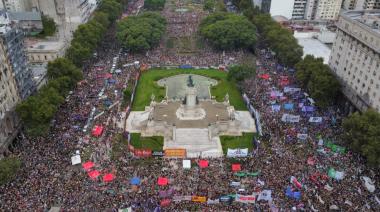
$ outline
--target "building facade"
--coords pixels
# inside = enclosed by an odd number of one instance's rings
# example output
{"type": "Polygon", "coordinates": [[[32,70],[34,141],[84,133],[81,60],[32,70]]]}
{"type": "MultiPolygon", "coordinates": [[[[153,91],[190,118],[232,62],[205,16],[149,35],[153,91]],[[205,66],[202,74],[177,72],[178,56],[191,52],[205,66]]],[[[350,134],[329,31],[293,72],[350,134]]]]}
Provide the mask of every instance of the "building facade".
{"type": "Polygon", "coordinates": [[[368,108],[373,108],[380,112],[380,10],[362,10],[358,11],[348,11],[341,13],[337,26],[337,36],[332,48],[329,64],[332,70],[341,82],[343,92],[359,110],[365,110],[368,108]]]}
{"type": "Polygon", "coordinates": [[[15,108],[17,104],[20,100],[17,89],[17,85],[13,75],[12,66],[11,66],[7,57],[7,52],[6,47],[2,38],[0,38],[0,158],[7,149],[7,147],[16,136],[17,132],[20,127],[20,121],[17,117],[15,112],[15,108]]]}
{"type": "Polygon", "coordinates": [[[6,9],[8,11],[16,12],[20,12],[25,11],[25,2],[26,4],[27,0],[0,0],[1,1],[0,5],[0,9],[6,9]]]}
{"type": "Polygon", "coordinates": [[[0,28],[0,36],[2,40],[3,44],[5,48],[5,55],[9,63],[12,67],[12,73],[14,76],[16,81],[17,87],[18,92],[21,99],[25,99],[34,92],[34,88],[31,71],[28,68],[26,55],[24,49],[24,32],[20,29],[16,27],[11,25],[7,17],[2,15],[1,17],[5,20],[0,28]]]}
{"type": "Polygon", "coordinates": [[[64,56],[64,44],[63,42],[55,41],[41,41],[37,42],[31,42],[27,43],[27,52],[28,62],[31,64],[42,64],[47,63],[56,59],[60,57],[64,56]]]}
{"type": "Polygon", "coordinates": [[[289,19],[296,20],[336,20],[340,11],[342,4],[342,0],[271,0],[270,12],[272,16],[278,15],[283,16],[289,19]]]}
{"type": "Polygon", "coordinates": [[[342,6],[343,9],[348,10],[365,10],[380,9],[380,0],[344,0],[344,2],[342,6]]]}

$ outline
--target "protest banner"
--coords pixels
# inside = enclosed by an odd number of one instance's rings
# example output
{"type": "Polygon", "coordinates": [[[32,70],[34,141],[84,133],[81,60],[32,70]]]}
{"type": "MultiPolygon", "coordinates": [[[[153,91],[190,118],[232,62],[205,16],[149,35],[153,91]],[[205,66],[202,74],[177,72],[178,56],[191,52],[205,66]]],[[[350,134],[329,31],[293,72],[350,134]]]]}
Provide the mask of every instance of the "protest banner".
{"type": "Polygon", "coordinates": [[[182,158],[186,157],[186,149],[166,149],[164,150],[165,154],[165,157],[171,157],[182,158]]]}
{"type": "Polygon", "coordinates": [[[300,121],[300,117],[299,115],[283,114],[282,118],[280,119],[284,122],[294,123],[298,123],[300,121]]]}
{"type": "Polygon", "coordinates": [[[196,202],[203,203],[207,201],[207,198],[204,196],[193,196],[191,200],[191,201],[196,202]]]}
{"type": "Polygon", "coordinates": [[[245,203],[255,203],[256,197],[253,195],[244,195],[236,194],[236,198],[234,199],[238,202],[245,203]]]}
{"type": "Polygon", "coordinates": [[[230,186],[235,187],[237,187],[241,185],[241,183],[239,182],[232,181],[230,184],[230,186]]]}
{"type": "Polygon", "coordinates": [[[148,157],[152,156],[152,150],[148,149],[135,149],[134,152],[134,156],[139,157],[148,157]]]}
{"type": "Polygon", "coordinates": [[[232,149],[228,148],[227,153],[227,157],[247,157],[248,155],[248,148],[242,149],[232,149]]]}
{"type": "Polygon", "coordinates": [[[314,123],[318,123],[322,122],[322,117],[310,117],[309,120],[309,122],[314,123]]]}

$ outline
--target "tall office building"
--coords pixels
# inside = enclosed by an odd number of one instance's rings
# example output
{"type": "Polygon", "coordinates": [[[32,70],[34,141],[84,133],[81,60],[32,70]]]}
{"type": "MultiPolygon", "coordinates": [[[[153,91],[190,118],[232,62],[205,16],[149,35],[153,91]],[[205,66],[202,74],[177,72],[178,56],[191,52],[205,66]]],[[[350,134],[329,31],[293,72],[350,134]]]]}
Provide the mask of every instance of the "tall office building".
{"type": "Polygon", "coordinates": [[[348,11],[341,13],[337,26],[337,36],[332,48],[329,64],[333,71],[341,82],[343,92],[359,110],[364,110],[370,107],[375,109],[380,112],[380,10],[358,10],[356,11],[348,11]]]}
{"type": "Polygon", "coordinates": [[[20,100],[17,89],[17,85],[13,74],[12,67],[9,62],[7,54],[7,48],[5,45],[4,41],[0,36],[0,159],[2,154],[6,151],[8,145],[15,137],[17,132],[20,125],[20,122],[15,113],[15,107],[20,100]]]}
{"type": "Polygon", "coordinates": [[[342,2],[342,0],[319,0],[318,3],[317,9],[315,15],[316,16],[312,19],[319,20],[335,20],[337,19],[341,8],[342,2]]]}

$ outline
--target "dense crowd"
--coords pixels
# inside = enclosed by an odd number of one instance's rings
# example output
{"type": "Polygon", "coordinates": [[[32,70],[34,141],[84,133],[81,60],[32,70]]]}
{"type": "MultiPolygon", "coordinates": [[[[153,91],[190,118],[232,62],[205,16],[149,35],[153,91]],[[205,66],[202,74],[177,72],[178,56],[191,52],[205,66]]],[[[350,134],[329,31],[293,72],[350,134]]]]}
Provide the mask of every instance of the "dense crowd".
{"type": "Polygon", "coordinates": [[[104,211],[130,207],[136,211],[228,211],[302,211],[326,211],[330,209],[337,209],[343,211],[380,211],[378,191],[371,193],[363,184],[361,177],[366,176],[376,182],[374,186],[379,187],[378,173],[366,167],[360,157],[347,151],[334,152],[326,146],[327,140],[339,144],[342,131],[340,124],[342,115],[337,107],[324,110],[316,108],[312,111],[304,112],[299,105],[313,107],[312,101],[301,91],[285,93],[284,87],[297,88],[292,71],[280,66],[268,50],[257,50],[257,76],[250,79],[246,79],[242,88],[251,103],[261,115],[260,121],[263,134],[262,138],[255,142],[256,150],[246,158],[236,159],[221,158],[208,160],[209,166],[201,169],[198,165],[200,159],[193,159],[191,169],[183,169],[182,159],[171,159],[157,158],[135,159],[127,150],[114,161],[111,157],[116,135],[123,132],[121,121],[125,116],[125,108],[121,106],[122,90],[130,83],[134,83],[139,70],[134,66],[122,66],[137,59],[120,53],[120,46],[115,41],[113,27],[97,52],[97,56],[87,65],[84,71],[85,78],[67,98],[52,123],[51,133],[47,136],[33,139],[25,137],[18,143],[13,153],[21,158],[23,162],[22,167],[13,181],[0,187],[0,211],[43,211],[57,205],[63,211],[104,211]],[[95,164],[94,169],[100,170],[101,174],[112,173],[116,178],[110,182],[103,182],[101,176],[91,179],[81,165],[72,166],[70,159],[78,149],[81,153],[83,163],[91,159],[95,164]],[[216,202],[222,196],[229,196],[259,194],[264,190],[272,192],[269,199],[257,200],[255,204],[247,204],[234,201],[227,203],[216,202]],[[241,176],[231,170],[232,163],[241,164],[241,171],[249,173],[258,173],[251,176],[241,176]],[[301,116],[299,122],[288,123],[281,120],[285,113],[301,116]],[[100,125],[105,129],[100,137],[91,136],[91,126],[100,125]],[[343,179],[335,179],[327,174],[330,167],[344,173],[343,179]],[[205,196],[209,200],[203,203],[192,202],[189,196],[205,196]],[[288,187],[294,192],[300,192],[301,196],[297,199],[286,193],[288,187]],[[168,178],[168,184],[161,186],[156,184],[159,177],[168,178]],[[310,117],[322,117],[322,122],[312,123],[308,122],[310,117]],[[142,180],[136,185],[132,185],[131,180],[134,176],[142,180]],[[284,104],[294,104],[292,108],[285,108],[284,104]],[[308,135],[301,139],[298,134],[308,135]]]}
{"type": "Polygon", "coordinates": [[[143,54],[131,54],[130,57],[134,60],[140,61],[143,63],[155,66],[182,65],[189,64],[193,66],[214,67],[230,65],[239,63],[247,58],[250,54],[244,50],[224,51],[219,51],[212,48],[198,36],[198,27],[202,19],[207,16],[207,13],[203,10],[201,5],[190,2],[188,2],[177,0],[167,0],[164,8],[161,14],[167,19],[167,29],[166,34],[160,43],[158,47],[143,54]]]}

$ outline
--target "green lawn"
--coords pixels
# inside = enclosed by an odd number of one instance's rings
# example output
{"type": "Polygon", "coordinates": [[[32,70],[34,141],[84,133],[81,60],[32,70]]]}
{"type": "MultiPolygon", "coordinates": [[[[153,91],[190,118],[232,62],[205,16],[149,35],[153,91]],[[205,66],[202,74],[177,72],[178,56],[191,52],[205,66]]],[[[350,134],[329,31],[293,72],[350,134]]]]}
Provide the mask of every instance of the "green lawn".
{"type": "Polygon", "coordinates": [[[140,78],[132,108],[133,111],[143,111],[145,108],[145,106],[149,106],[151,99],[152,92],[155,96],[155,101],[161,101],[165,96],[165,88],[158,86],[156,82],[161,79],[167,77],[180,74],[196,74],[212,78],[218,80],[218,84],[211,88],[211,94],[215,97],[217,101],[222,102],[227,92],[229,95],[230,104],[234,106],[236,110],[247,110],[240,93],[236,86],[235,82],[227,80],[227,73],[222,71],[216,70],[206,70],[184,69],[174,69],[170,70],[160,69],[153,69],[142,73],[140,78]]]}
{"type": "Polygon", "coordinates": [[[255,134],[256,133],[243,133],[243,136],[220,136],[221,143],[223,151],[226,155],[228,147],[229,148],[231,149],[242,148],[248,148],[250,152],[251,150],[252,152],[253,146],[252,141],[255,134]]]}
{"type": "Polygon", "coordinates": [[[153,151],[161,151],[163,150],[164,138],[161,136],[145,137],[141,137],[141,134],[139,133],[132,133],[131,136],[131,145],[135,147],[136,148],[147,148],[152,150],[153,151]]]}

